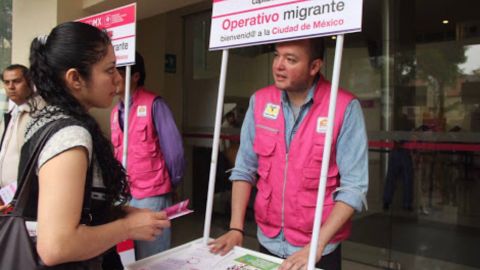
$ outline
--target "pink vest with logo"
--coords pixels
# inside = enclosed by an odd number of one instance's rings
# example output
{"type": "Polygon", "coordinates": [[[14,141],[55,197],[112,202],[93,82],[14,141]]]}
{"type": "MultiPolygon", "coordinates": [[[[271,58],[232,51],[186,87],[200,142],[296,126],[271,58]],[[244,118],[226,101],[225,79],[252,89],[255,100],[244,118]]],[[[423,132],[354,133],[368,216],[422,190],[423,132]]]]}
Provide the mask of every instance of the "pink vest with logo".
{"type": "MultiPolygon", "coordinates": [[[[285,123],[281,100],[282,92],[274,86],[263,88],[255,93],[254,111],[255,127],[254,149],[258,158],[258,171],[259,178],[257,184],[258,191],[254,206],[256,221],[262,232],[268,237],[272,238],[278,235],[283,226],[286,241],[295,246],[304,246],[310,242],[313,226],[315,210],[326,130],[331,84],[321,78],[317,86],[313,100],[313,105],[299,126],[290,144],[289,152],[287,154],[285,139],[285,123]]],[[[322,225],[333,210],[334,203],[333,196],[334,190],[340,185],[340,176],[336,161],[336,144],[343,121],[346,108],[354,96],[346,91],[339,89],[333,131],[333,137],[323,210],[322,225]]],[[[330,242],[334,243],[340,242],[350,235],[351,221],[348,221],[337,233],[330,242]]]]}
{"type": "MultiPolygon", "coordinates": [[[[171,185],[170,178],[163,155],[161,151],[154,123],[152,117],[152,107],[156,94],[141,88],[136,91],[133,96],[133,101],[130,110],[128,134],[128,138],[129,142],[128,147],[127,172],[129,177],[130,189],[131,193],[134,198],[139,199],[165,194],[171,191],[171,185]]],[[[118,109],[118,103],[111,113],[111,137],[116,157],[121,163],[123,150],[123,132],[119,124],[118,109]]]]}

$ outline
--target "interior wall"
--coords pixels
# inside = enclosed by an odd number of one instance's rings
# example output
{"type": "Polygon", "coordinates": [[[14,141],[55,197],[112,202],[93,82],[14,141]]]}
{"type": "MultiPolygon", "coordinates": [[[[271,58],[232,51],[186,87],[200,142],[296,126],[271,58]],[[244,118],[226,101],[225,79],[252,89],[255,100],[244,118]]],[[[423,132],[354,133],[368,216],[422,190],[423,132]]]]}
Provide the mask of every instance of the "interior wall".
{"type": "Polygon", "coordinates": [[[183,55],[184,51],[183,44],[183,17],[174,12],[166,14],[166,26],[164,39],[165,51],[161,62],[164,69],[165,58],[165,54],[173,54],[176,58],[176,69],[175,73],[168,73],[164,72],[164,77],[163,94],[166,100],[168,101],[177,122],[177,126],[181,129],[183,125],[182,121],[183,119],[183,83],[183,62],[184,64],[183,55]]]}
{"type": "Polygon", "coordinates": [[[83,1],[60,0],[58,0],[58,4],[57,21],[58,24],[61,23],[68,21],[76,20],[87,16],[92,15],[92,13],[87,11],[83,9],[83,1]]]}
{"type": "Polygon", "coordinates": [[[183,96],[184,92],[183,77],[184,71],[183,67],[184,61],[184,31],[183,18],[184,16],[211,8],[211,1],[204,1],[204,2],[151,17],[137,22],[137,50],[144,56],[147,72],[146,87],[162,96],[166,101],[171,109],[178,127],[182,132],[184,107],[183,96]],[[173,54],[176,58],[176,71],[173,73],[165,72],[165,54],[173,54]]]}
{"type": "Polygon", "coordinates": [[[146,88],[162,96],[170,106],[171,100],[167,97],[164,85],[164,66],[165,44],[166,14],[161,14],[153,17],[138,21],[137,24],[137,38],[136,49],[143,55],[146,71],[146,79],[145,84],[146,88]]]}
{"type": "Polygon", "coordinates": [[[44,0],[40,1],[22,0],[16,0],[12,2],[12,63],[17,63],[29,66],[29,60],[28,60],[31,41],[38,36],[48,34],[53,27],[57,24],[57,0],[44,0]]]}
{"type": "Polygon", "coordinates": [[[251,56],[238,54],[233,49],[229,59],[228,72],[226,88],[226,96],[231,96],[249,98],[255,91],[272,83],[271,68],[271,63],[272,59],[269,53],[256,54],[251,56]]]}

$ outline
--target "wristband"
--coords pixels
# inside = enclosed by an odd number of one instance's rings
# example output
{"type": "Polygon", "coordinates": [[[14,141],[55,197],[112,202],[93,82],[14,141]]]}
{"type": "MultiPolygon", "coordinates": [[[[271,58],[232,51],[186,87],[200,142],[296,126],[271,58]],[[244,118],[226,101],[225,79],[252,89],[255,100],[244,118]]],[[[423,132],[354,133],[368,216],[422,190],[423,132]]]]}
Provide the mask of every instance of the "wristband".
{"type": "Polygon", "coordinates": [[[241,229],[235,228],[231,228],[230,226],[229,231],[236,231],[241,233],[243,237],[245,235],[244,231],[241,229]]]}

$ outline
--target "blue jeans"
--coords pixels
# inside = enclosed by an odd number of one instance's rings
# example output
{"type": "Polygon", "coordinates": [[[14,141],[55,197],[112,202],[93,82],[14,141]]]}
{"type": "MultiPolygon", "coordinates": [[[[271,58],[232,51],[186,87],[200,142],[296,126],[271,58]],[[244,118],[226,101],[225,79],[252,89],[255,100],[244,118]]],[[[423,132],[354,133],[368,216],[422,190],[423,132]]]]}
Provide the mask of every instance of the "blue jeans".
{"type": "MultiPolygon", "coordinates": [[[[162,234],[158,236],[155,240],[151,241],[135,241],[135,252],[136,260],[139,260],[161,252],[170,248],[171,238],[171,230],[172,229],[168,228],[163,230],[162,234]]],[[[130,206],[140,208],[147,208],[153,211],[159,211],[163,209],[172,205],[172,201],[170,193],[165,195],[155,196],[142,199],[136,199],[132,198],[130,202],[130,206]]]]}
{"type": "Polygon", "coordinates": [[[403,183],[403,208],[410,210],[412,209],[413,197],[413,164],[410,152],[410,150],[401,148],[391,150],[393,151],[390,154],[388,164],[388,168],[384,190],[384,194],[383,198],[384,204],[384,208],[388,209],[392,201],[396,186],[396,182],[399,177],[403,183]]]}

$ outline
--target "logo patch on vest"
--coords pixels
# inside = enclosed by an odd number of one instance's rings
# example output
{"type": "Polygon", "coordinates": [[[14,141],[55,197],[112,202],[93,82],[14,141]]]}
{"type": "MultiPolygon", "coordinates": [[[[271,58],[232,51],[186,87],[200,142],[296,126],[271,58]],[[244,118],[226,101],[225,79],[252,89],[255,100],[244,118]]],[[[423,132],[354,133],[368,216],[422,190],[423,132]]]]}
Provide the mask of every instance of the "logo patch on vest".
{"type": "Polygon", "coordinates": [[[326,133],[327,129],[328,119],[327,117],[318,117],[317,122],[316,132],[319,133],[326,133]]]}
{"type": "Polygon", "coordinates": [[[271,119],[277,119],[280,111],[280,106],[275,104],[269,103],[268,103],[265,108],[265,109],[263,113],[263,117],[271,119]]]}
{"type": "Polygon", "coordinates": [[[143,106],[138,106],[137,109],[137,117],[146,117],[147,115],[147,106],[145,105],[141,105],[143,106]]]}

